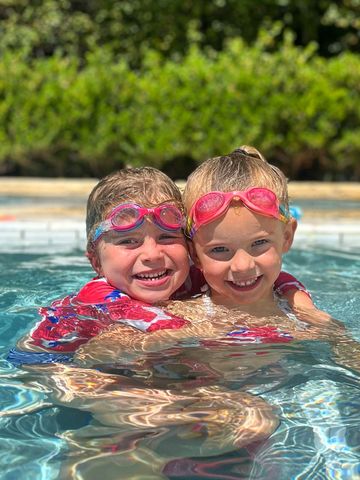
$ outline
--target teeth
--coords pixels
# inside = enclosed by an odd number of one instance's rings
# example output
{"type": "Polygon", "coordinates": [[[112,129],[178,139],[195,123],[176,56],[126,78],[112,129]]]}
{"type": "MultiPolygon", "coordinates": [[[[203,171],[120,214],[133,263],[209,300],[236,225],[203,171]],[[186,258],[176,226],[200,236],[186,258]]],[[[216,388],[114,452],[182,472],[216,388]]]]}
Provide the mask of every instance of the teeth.
{"type": "Polygon", "coordinates": [[[250,286],[256,283],[257,278],[254,279],[241,282],[235,281],[231,282],[233,283],[237,286],[242,287],[250,286]]]}
{"type": "Polygon", "coordinates": [[[152,273],[137,274],[136,277],[140,279],[153,280],[158,279],[166,275],[167,271],[168,270],[163,270],[162,272],[152,273]]]}

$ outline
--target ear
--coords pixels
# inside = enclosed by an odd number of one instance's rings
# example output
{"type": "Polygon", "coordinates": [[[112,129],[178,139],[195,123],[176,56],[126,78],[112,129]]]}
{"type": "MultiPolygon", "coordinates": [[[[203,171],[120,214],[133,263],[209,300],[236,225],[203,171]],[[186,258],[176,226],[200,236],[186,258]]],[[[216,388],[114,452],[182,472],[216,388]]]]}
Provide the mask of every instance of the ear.
{"type": "Polygon", "coordinates": [[[92,267],[97,274],[97,275],[101,276],[102,274],[101,264],[97,252],[94,250],[90,252],[88,251],[87,250],[86,255],[92,267]]]}
{"type": "Polygon", "coordinates": [[[291,218],[286,226],[285,226],[283,234],[284,235],[283,242],[283,253],[287,253],[291,247],[293,242],[295,233],[297,228],[297,221],[295,218],[291,218]]]}
{"type": "Polygon", "coordinates": [[[201,270],[201,265],[198,257],[196,251],[194,244],[192,241],[193,240],[187,240],[188,249],[192,260],[194,264],[197,268],[201,270]]]}

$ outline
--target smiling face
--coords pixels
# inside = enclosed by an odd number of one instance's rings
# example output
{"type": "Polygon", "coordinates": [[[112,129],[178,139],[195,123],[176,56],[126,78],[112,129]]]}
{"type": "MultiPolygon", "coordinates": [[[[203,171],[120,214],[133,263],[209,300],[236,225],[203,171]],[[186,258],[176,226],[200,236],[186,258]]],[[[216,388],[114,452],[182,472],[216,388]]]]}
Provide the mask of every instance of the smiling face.
{"type": "Polygon", "coordinates": [[[230,307],[255,303],[259,306],[273,300],[273,285],[281,270],[282,254],[288,251],[292,243],[294,232],[294,227],[292,223],[285,224],[273,218],[254,213],[242,205],[234,205],[224,215],[210,223],[199,228],[194,237],[191,250],[195,263],[202,271],[211,290],[211,295],[214,302],[230,307]]]}
{"type": "Polygon", "coordinates": [[[148,217],[141,226],[133,230],[126,232],[111,231],[104,234],[98,242],[95,252],[90,255],[90,260],[94,269],[99,275],[104,276],[111,285],[126,293],[131,297],[149,303],[153,303],[169,299],[172,293],[184,283],[189,271],[189,263],[187,246],[182,231],[168,232],[163,230],[153,223],[148,217]]]}

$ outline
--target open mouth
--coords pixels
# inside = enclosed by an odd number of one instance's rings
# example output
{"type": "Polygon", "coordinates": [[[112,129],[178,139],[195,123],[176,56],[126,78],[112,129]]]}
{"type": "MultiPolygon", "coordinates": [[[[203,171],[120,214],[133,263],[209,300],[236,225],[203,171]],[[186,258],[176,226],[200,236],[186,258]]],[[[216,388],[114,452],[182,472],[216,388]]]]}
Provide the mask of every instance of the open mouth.
{"type": "Polygon", "coordinates": [[[259,276],[255,278],[243,281],[228,281],[227,283],[232,287],[238,290],[243,290],[241,291],[247,290],[251,290],[251,289],[256,287],[261,280],[262,279],[262,275],[259,276]]]}
{"type": "Polygon", "coordinates": [[[137,274],[134,275],[134,278],[138,279],[138,280],[154,282],[162,279],[166,277],[170,274],[170,270],[166,269],[164,269],[164,270],[156,272],[143,273],[137,274]]]}

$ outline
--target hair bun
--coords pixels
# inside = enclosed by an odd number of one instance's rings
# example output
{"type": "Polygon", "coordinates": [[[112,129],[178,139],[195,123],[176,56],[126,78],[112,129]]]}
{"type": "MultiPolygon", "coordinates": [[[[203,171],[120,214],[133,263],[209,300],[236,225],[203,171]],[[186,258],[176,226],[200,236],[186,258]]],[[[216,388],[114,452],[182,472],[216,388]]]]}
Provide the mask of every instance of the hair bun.
{"type": "Polygon", "coordinates": [[[259,151],[255,148],[251,146],[245,145],[243,145],[235,150],[229,155],[238,154],[244,155],[250,157],[257,158],[265,162],[266,162],[266,160],[259,151]]]}

